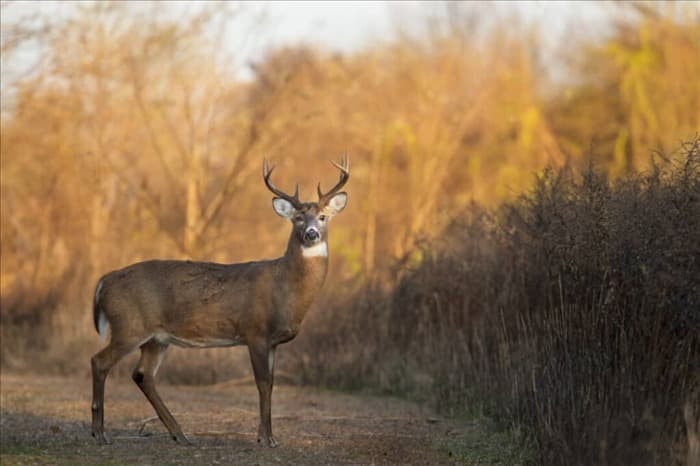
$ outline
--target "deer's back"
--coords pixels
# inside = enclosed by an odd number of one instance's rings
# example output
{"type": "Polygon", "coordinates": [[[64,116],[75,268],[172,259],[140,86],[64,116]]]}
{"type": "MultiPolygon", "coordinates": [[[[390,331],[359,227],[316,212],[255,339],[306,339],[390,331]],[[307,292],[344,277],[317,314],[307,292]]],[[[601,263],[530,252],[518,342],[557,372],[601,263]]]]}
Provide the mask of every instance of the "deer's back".
{"type": "Polygon", "coordinates": [[[161,260],[154,260],[134,264],[106,275],[101,280],[100,304],[105,313],[114,333],[138,334],[145,336],[161,332],[175,338],[171,342],[188,346],[217,346],[216,340],[220,343],[239,344],[245,339],[245,335],[241,335],[242,323],[246,322],[247,331],[255,331],[250,325],[251,320],[261,319],[261,327],[265,324],[263,317],[271,303],[270,288],[264,284],[271,281],[274,273],[274,261],[266,261],[227,265],[205,262],[161,260]]]}

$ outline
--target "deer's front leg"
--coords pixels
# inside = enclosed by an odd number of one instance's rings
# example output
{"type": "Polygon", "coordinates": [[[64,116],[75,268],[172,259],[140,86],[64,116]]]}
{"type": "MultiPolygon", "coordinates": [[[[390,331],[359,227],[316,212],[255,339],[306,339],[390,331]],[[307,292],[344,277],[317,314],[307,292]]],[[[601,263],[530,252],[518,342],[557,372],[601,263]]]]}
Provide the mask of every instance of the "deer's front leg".
{"type": "Polygon", "coordinates": [[[275,353],[275,347],[270,346],[267,342],[262,341],[249,344],[249,350],[256,382],[259,393],[260,403],[260,423],[258,433],[258,442],[271,447],[276,447],[278,444],[272,435],[271,420],[271,397],[273,386],[273,377],[275,353]]]}

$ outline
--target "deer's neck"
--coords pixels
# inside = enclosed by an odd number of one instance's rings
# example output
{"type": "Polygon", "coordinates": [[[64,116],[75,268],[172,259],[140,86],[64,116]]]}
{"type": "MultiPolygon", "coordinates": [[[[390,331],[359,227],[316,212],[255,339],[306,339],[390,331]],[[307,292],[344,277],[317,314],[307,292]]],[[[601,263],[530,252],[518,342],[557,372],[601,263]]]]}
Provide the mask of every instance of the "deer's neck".
{"type": "Polygon", "coordinates": [[[311,247],[304,247],[296,236],[293,231],[289,239],[286,252],[282,259],[293,274],[291,275],[304,281],[317,282],[320,277],[319,287],[323,282],[327,271],[328,261],[328,247],[326,241],[321,242],[311,247]]]}
{"type": "Polygon", "coordinates": [[[293,319],[300,323],[308,309],[319,292],[324,283],[328,267],[328,248],[325,241],[309,248],[304,248],[293,231],[288,243],[287,251],[282,259],[290,280],[289,286],[291,310],[294,315],[293,319]]]}

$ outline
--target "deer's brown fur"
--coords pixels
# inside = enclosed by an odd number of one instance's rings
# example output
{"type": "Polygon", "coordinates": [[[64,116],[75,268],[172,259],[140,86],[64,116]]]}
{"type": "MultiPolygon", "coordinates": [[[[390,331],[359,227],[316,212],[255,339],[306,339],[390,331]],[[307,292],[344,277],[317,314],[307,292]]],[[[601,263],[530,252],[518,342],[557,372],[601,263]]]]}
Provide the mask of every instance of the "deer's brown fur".
{"type": "Polygon", "coordinates": [[[153,260],[134,264],[107,274],[99,280],[95,291],[94,316],[96,329],[101,333],[105,331],[104,322],[111,328],[110,344],[92,358],[93,380],[93,434],[100,443],[110,443],[103,429],[104,405],[104,385],[109,369],[124,356],[137,348],[141,348],[141,359],[133,374],[134,379],[176,441],[190,443],[155,390],[155,376],[169,344],[190,347],[248,346],[260,397],[260,420],[259,440],[270,446],[276,445],[271,428],[270,408],[276,345],[293,339],[297,335],[305,315],[324,283],[328,266],[327,254],[304,255],[315,245],[327,245],[327,220],[345,207],[346,195],[338,192],[348,179],[347,163],[345,159],[342,165],[336,165],[341,171],[340,182],[325,195],[319,190],[319,203],[301,203],[296,196],[288,196],[273,186],[268,179],[272,171],[265,164],[263,173],[266,184],[278,196],[272,201],[278,214],[293,221],[293,227],[285,254],[278,259],[234,264],[168,260],[153,260]]]}

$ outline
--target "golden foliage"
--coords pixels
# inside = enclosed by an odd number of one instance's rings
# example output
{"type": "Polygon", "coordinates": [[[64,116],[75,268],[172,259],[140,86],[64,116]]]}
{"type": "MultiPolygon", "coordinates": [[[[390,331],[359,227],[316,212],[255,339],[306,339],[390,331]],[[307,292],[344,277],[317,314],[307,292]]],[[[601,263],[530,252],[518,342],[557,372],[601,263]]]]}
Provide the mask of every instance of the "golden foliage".
{"type": "MultiPolygon", "coordinates": [[[[107,270],[149,257],[184,257],[229,262],[275,256],[283,249],[287,231],[273,214],[258,171],[264,155],[280,163],[279,185],[290,186],[298,179],[307,198],[319,178],[326,186],[335,174],[324,161],[346,151],[351,157],[350,208],[334,224],[331,249],[346,275],[362,279],[385,274],[396,259],[421,260],[412,254],[418,241],[440,234],[445,224],[473,201],[491,206],[519,194],[545,165],[584,164],[592,141],[603,166],[613,175],[645,166],[651,151],[671,148],[700,129],[700,26],[698,15],[639,8],[619,22],[608,39],[586,47],[571,44],[571,52],[580,58],[572,69],[578,78],[556,88],[547,78],[531,31],[499,23],[481,37],[463,33],[470,23],[434,29],[424,38],[397,37],[393,42],[343,56],[302,46],[277,49],[255,67],[253,82],[240,81],[217,53],[219,45],[206,27],[222,13],[213,7],[186,19],[160,20],[132,14],[129,4],[101,3],[81,9],[78,15],[41,32],[46,44],[42,65],[2,93],[13,102],[2,120],[2,277],[3,314],[14,296],[35,296],[59,289],[59,303],[88,303],[94,278],[107,270]]],[[[3,44],[3,58],[11,57],[11,44],[3,44]]]]}

